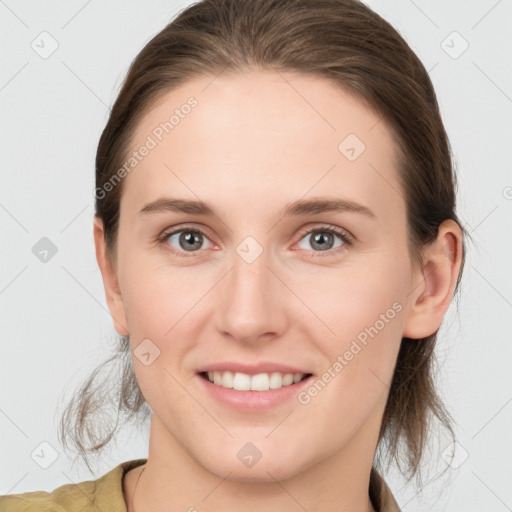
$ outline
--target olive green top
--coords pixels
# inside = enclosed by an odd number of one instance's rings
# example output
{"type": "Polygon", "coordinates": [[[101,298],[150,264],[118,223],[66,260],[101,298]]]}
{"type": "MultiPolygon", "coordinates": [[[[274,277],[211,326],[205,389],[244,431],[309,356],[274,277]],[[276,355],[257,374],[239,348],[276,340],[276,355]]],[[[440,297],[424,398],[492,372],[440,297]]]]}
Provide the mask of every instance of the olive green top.
{"type": "MultiPolygon", "coordinates": [[[[124,475],[130,470],[145,463],[148,459],[137,459],[123,462],[96,480],[85,481],[77,484],[66,484],[59,487],[49,493],[44,491],[37,491],[0,496],[0,512],[128,512],[124,498],[122,485],[124,475]]],[[[388,486],[376,470],[371,470],[369,494],[373,505],[377,512],[401,512],[388,486]]]]}

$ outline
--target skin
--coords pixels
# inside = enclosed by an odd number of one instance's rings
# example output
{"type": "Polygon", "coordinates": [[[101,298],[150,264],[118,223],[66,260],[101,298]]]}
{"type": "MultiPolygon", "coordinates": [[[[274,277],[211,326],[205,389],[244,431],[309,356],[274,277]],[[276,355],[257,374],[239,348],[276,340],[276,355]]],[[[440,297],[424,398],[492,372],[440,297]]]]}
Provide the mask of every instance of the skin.
{"type": "Polygon", "coordinates": [[[394,144],[387,123],[356,98],[322,78],[289,73],[255,70],[243,74],[196,78],[167,93],[142,119],[131,142],[135,151],[155,128],[192,95],[199,103],[124,179],[117,254],[112,265],[107,256],[101,219],[94,221],[95,250],[116,332],[130,337],[132,351],[148,337],[161,353],[148,367],[132,354],[137,381],[152,411],[148,460],[133,499],[133,488],[142,468],[134,468],[125,478],[124,493],[129,511],[173,510],[284,511],[374,511],[368,495],[369,478],[380,426],[402,336],[420,338],[436,332],[451,301],[461,261],[461,231],[452,220],[441,224],[437,240],[424,249],[424,267],[412,262],[407,245],[406,211],[394,160],[394,144]],[[371,326],[396,302],[402,308],[307,405],[294,398],[263,412],[239,412],[217,402],[206,393],[196,371],[200,365],[226,360],[247,362],[276,361],[307,369],[317,377],[327,370],[365,328],[371,326]],[[355,212],[328,212],[280,218],[282,209],[288,202],[315,197],[345,198],[370,208],[374,217],[355,212]],[[212,217],[174,212],[139,214],[139,210],[151,201],[168,196],[207,202],[217,214],[212,217]],[[202,230],[202,247],[190,253],[179,242],[179,234],[158,243],[161,232],[180,226],[202,230]],[[304,228],[321,228],[334,225],[353,234],[352,244],[326,232],[328,251],[321,251],[304,228]],[[367,147],[352,163],[337,148],[348,133],[355,133],[367,147]],[[257,446],[263,457],[250,469],[240,462],[236,453],[248,440],[257,446]],[[250,264],[235,251],[248,235],[254,238],[264,251],[250,264]],[[174,255],[169,248],[187,256],[174,255]]]}

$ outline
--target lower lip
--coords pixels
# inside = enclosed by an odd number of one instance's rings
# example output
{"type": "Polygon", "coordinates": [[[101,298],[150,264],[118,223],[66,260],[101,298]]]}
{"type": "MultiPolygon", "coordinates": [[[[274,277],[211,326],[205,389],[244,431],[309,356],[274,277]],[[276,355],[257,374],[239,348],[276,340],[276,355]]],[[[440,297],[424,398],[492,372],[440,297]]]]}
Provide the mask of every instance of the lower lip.
{"type": "Polygon", "coordinates": [[[217,400],[223,404],[242,411],[263,411],[272,408],[289,400],[293,397],[304,387],[308,385],[312,377],[310,376],[300,382],[296,383],[276,389],[270,389],[266,391],[241,391],[230,388],[226,388],[215,384],[198,374],[198,378],[209,393],[217,400]]]}

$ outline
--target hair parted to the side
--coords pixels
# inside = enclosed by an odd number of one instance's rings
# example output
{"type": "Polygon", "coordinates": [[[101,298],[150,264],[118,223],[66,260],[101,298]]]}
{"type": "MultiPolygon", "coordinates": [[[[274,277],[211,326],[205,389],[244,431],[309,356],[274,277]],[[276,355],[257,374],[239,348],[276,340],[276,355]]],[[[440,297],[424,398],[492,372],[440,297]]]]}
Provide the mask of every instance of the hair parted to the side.
{"type": "MultiPolygon", "coordinates": [[[[392,131],[396,145],[397,165],[406,206],[411,257],[421,262],[422,249],[436,238],[439,225],[446,219],[453,219],[467,235],[455,212],[455,191],[456,181],[448,138],[444,128],[432,82],[422,63],[398,32],[386,21],[359,0],[205,0],[187,7],[145,46],[132,63],[99,141],[96,158],[96,188],[102,189],[123,164],[130,149],[131,138],[141,118],[160,97],[193,77],[246,72],[253,69],[297,72],[327,78],[353,94],[380,114],[392,131]]],[[[420,473],[420,465],[432,423],[436,417],[454,441],[453,420],[436,391],[434,380],[436,333],[422,339],[403,338],[379,435],[379,452],[385,445],[388,464],[394,460],[407,481],[420,473]]],[[[131,361],[129,338],[122,336],[115,357],[123,362],[121,374],[109,374],[109,381],[98,381],[97,374],[92,375],[67,406],[60,423],[60,437],[65,448],[70,440],[88,465],[87,455],[99,452],[113,437],[117,426],[108,421],[102,422],[103,412],[113,408],[118,415],[127,412],[129,417],[147,418],[148,408],[137,384],[131,361]],[[104,399],[105,387],[118,390],[109,401],[104,399]]],[[[123,188],[122,182],[96,201],[96,215],[102,219],[111,260],[115,264],[120,205],[123,188]]],[[[461,270],[457,279],[458,291],[464,260],[463,250],[461,270]]],[[[376,457],[375,468],[384,462],[376,457]]]]}

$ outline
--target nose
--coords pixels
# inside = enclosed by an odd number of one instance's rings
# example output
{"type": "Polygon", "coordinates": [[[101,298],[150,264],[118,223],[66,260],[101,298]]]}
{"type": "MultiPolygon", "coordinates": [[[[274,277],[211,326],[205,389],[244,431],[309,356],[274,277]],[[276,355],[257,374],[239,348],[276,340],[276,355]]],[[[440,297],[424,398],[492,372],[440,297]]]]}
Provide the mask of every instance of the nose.
{"type": "Polygon", "coordinates": [[[285,331],[288,319],[287,308],[289,301],[285,296],[290,293],[282,282],[276,276],[276,270],[269,268],[272,264],[264,250],[253,262],[247,261],[237,253],[233,254],[231,269],[217,288],[217,295],[215,304],[216,310],[215,315],[217,328],[220,333],[242,343],[250,343],[273,339],[282,335],[285,331]]]}

